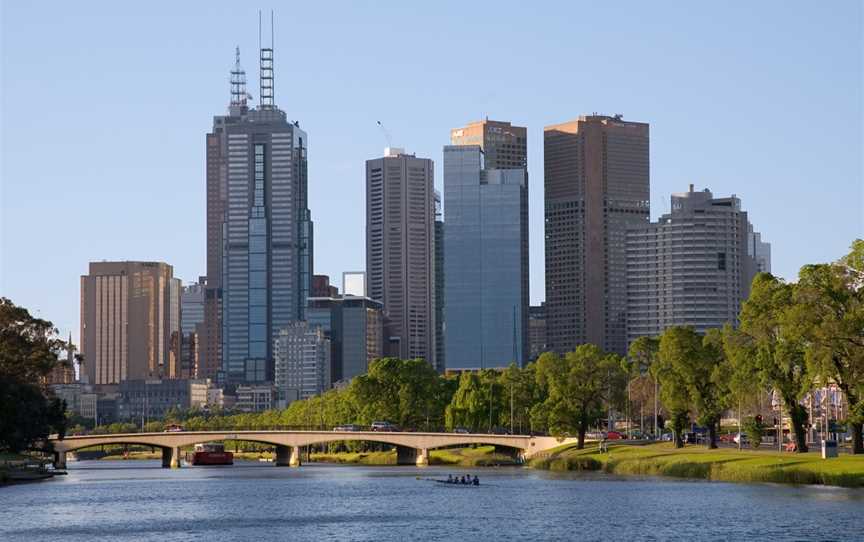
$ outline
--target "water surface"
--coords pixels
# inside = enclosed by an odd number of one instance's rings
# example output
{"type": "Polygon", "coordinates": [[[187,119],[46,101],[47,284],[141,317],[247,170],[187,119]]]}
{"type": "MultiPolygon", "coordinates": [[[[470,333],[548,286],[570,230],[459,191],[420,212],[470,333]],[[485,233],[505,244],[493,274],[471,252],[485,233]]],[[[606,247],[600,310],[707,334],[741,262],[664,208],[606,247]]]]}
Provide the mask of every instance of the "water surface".
{"type": "Polygon", "coordinates": [[[483,484],[479,487],[450,486],[417,479],[468,473],[466,469],[305,465],[298,469],[276,467],[268,463],[241,462],[232,467],[193,467],[176,470],[162,469],[157,461],[83,461],[69,464],[69,474],[44,482],[0,488],[0,540],[47,541],[230,540],[359,540],[392,541],[421,540],[725,540],[851,540],[864,538],[864,491],[838,488],[732,484],[662,479],[613,478],[603,475],[558,474],[519,468],[475,469],[483,484]]]}

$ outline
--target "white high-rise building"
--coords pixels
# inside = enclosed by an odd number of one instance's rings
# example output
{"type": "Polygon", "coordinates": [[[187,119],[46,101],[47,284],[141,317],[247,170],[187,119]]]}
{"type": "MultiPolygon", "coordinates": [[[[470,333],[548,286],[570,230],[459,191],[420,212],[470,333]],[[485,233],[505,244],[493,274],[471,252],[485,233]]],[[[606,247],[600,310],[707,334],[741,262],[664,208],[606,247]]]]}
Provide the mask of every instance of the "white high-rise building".
{"type": "Polygon", "coordinates": [[[275,387],[279,404],[284,406],[294,400],[305,399],[321,394],[330,387],[331,344],[322,328],[304,321],[297,321],[282,328],[274,342],[275,376],[275,387]]]}
{"type": "Polygon", "coordinates": [[[728,323],[737,325],[741,303],[748,297],[752,280],[760,265],[770,270],[770,248],[759,240],[757,255],[761,253],[762,261],[759,265],[751,250],[751,240],[760,238],[748,221],[748,216],[737,197],[715,198],[709,190],[695,192],[691,184],[689,192],[672,194],[671,213],[663,215],[658,221],[628,230],[626,240],[627,272],[627,319],[628,343],[642,336],[657,336],[670,326],[690,326],[701,333],[728,323]]]}

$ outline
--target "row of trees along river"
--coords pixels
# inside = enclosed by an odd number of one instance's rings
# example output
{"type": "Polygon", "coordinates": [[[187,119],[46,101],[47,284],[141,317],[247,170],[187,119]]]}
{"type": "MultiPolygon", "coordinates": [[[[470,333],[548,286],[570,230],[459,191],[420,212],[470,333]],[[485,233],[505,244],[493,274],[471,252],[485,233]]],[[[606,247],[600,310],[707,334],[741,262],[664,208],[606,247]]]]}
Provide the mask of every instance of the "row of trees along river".
{"type": "MultiPolygon", "coordinates": [[[[853,453],[864,453],[861,428],[864,421],[864,241],[856,239],[849,254],[834,263],[803,266],[797,282],[787,283],[769,274],[759,274],[753,281],[749,298],[743,305],[737,329],[730,325],[701,335],[688,327],[670,327],[660,336],[635,340],[625,358],[586,343],[563,355],[548,352],[526,366],[441,376],[421,360],[379,359],[372,363],[367,374],[354,378],[348,386],[290,404],[287,409],[251,414],[175,412],[168,417],[183,424],[187,430],[323,427],[387,420],[405,428],[420,430],[451,430],[462,427],[474,432],[509,430],[517,433],[542,432],[557,436],[577,436],[581,448],[587,432],[612,413],[634,412],[633,396],[643,402],[656,388],[679,447],[686,424],[692,419],[708,430],[707,446],[715,448],[721,415],[731,409],[751,408],[753,397],[770,390],[778,394],[788,415],[797,451],[806,451],[807,410],[801,399],[815,388],[836,384],[848,402],[846,422],[853,436],[853,453]]],[[[2,300],[0,366],[0,447],[18,450],[52,431],[66,431],[65,421],[57,419],[58,404],[40,384],[66,346],[50,323],[32,318],[27,311],[2,300]]],[[[130,424],[114,424],[95,431],[127,431],[140,429],[130,424]]],[[[158,421],[144,430],[162,428],[158,421]]]]}

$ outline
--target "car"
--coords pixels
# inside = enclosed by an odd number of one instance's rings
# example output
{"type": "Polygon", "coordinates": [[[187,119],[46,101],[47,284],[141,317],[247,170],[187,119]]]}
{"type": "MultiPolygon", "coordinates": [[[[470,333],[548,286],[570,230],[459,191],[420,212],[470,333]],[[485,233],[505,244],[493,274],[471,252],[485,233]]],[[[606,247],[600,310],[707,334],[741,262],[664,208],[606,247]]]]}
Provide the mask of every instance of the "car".
{"type": "Polygon", "coordinates": [[[617,431],[609,431],[605,433],[605,437],[603,437],[607,440],[620,440],[625,439],[625,436],[621,433],[617,431]]]}
{"type": "Polygon", "coordinates": [[[164,430],[164,432],[183,432],[184,430],[185,429],[181,426],[176,424],[171,424],[167,426],[166,426],[164,430]]]}
{"type": "Polygon", "coordinates": [[[469,434],[470,432],[467,428],[463,427],[457,427],[453,429],[453,433],[462,434],[469,434]]]}
{"type": "Polygon", "coordinates": [[[722,443],[731,443],[735,442],[735,438],[736,436],[735,434],[727,433],[728,434],[724,434],[719,437],[719,441],[722,443]]]}
{"type": "Polygon", "coordinates": [[[371,430],[374,432],[392,432],[399,431],[397,426],[387,421],[374,421],[371,426],[371,430]]]}
{"type": "Polygon", "coordinates": [[[748,439],[746,435],[742,434],[738,433],[740,434],[735,434],[732,440],[733,443],[738,444],[739,444],[739,440],[742,446],[748,444],[748,439]]]}
{"type": "Polygon", "coordinates": [[[334,427],[332,431],[341,432],[356,432],[362,430],[360,426],[355,424],[345,424],[347,425],[342,425],[334,427]]]}

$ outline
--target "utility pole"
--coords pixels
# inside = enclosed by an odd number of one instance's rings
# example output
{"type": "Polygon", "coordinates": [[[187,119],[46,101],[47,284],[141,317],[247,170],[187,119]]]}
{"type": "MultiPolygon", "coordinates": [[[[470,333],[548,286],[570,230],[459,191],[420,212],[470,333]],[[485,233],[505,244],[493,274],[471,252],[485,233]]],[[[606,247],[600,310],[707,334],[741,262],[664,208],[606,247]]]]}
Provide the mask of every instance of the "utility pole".
{"type": "Polygon", "coordinates": [[[513,434],[514,432],[514,389],[513,382],[511,379],[510,409],[510,433],[513,434]]]}
{"type": "Polygon", "coordinates": [[[656,440],[658,436],[658,383],[656,377],[652,377],[654,380],[655,385],[654,402],[654,436],[656,440]]]}

